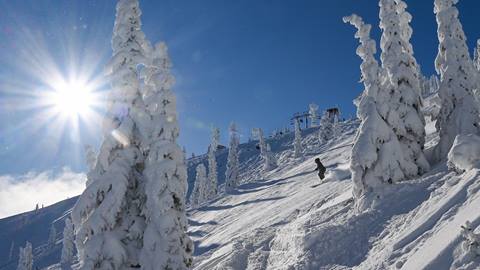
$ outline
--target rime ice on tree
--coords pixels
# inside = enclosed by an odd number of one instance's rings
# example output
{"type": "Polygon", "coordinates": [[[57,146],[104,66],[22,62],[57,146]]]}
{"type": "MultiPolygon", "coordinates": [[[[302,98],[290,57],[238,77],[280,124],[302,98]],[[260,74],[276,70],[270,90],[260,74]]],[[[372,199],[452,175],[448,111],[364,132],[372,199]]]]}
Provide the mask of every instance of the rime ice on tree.
{"type": "Polygon", "coordinates": [[[361,69],[362,79],[365,89],[358,103],[357,115],[361,121],[360,127],[354,142],[354,145],[352,150],[350,167],[352,172],[353,188],[353,193],[355,200],[355,207],[357,211],[363,211],[374,207],[384,197],[385,187],[392,183],[405,178],[401,166],[403,160],[401,148],[397,138],[390,127],[379,114],[378,105],[376,100],[380,90],[380,69],[374,56],[376,52],[376,46],[375,41],[370,38],[371,25],[364,23],[361,17],[354,14],[344,18],[344,22],[348,22],[358,29],[354,36],[359,39],[360,44],[356,51],[362,60],[361,69]]]}
{"type": "Polygon", "coordinates": [[[230,132],[230,140],[228,157],[227,162],[225,189],[226,192],[230,192],[237,187],[239,179],[239,155],[238,151],[239,141],[238,132],[235,123],[231,122],[229,130],[230,132]]]}
{"type": "Polygon", "coordinates": [[[382,30],[381,45],[382,50],[381,59],[386,78],[381,86],[384,90],[379,92],[376,100],[379,107],[379,113],[392,129],[397,137],[402,149],[404,160],[402,167],[405,177],[409,178],[421,175],[429,169],[429,165],[424,155],[423,151],[425,140],[425,123],[423,114],[421,110],[421,90],[419,68],[413,55],[413,49],[409,41],[413,31],[409,25],[412,16],[405,11],[406,5],[402,0],[380,0],[380,26],[382,30]]]}
{"type": "Polygon", "coordinates": [[[218,175],[217,171],[216,152],[219,144],[220,136],[220,132],[218,128],[212,128],[212,140],[208,152],[208,183],[207,198],[210,199],[214,198],[218,193],[218,175]]]}
{"type": "Polygon", "coordinates": [[[66,267],[68,268],[72,262],[74,257],[74,229],[73,224],[70,219],[71,218],[66,218],[65,221],[65,226],[63,231],[63,235],[61,259],[61,264],[66,267]]]}
{"type": "Polygon", "coordinates": [[[190,198],[190,203],[192,207],[196,207],[206,201],[208,192],[207,187],[207,175],[205,166],[203,164],[199,164],[196,168],[196,176],[193,190],[192,191],[190,198]]]}
{"type": "Polygon", "coordinates": [[[294,133],[294,156],[297,158],[302,156],[303,154],[302,142],[302,138],[300,129],[299,124],[297,118],[294,123],[295,132],[294,133]]]}
{"type": "Polygon", "coordinates": [[[435,12],[438,25],[438,34],[439,44],[438,53],[435,62],[436,71],[441,75],[440,82],[439,96],[441,100],[441,109],[436,120],[436,126],[439,131],[440,140],[435,150],[435,155],[438,160],[446,158],[456,136],[462,134],[480,134],[479,124],[480,120],[480,113],[478,107],[477,101],[474,96],[474,91],[477,87],[477,75],[466,44],[466,38],[460,22],[458,18],[458,9],[454,6],[458,1],[456,0],[435,0],[435,12]]]}

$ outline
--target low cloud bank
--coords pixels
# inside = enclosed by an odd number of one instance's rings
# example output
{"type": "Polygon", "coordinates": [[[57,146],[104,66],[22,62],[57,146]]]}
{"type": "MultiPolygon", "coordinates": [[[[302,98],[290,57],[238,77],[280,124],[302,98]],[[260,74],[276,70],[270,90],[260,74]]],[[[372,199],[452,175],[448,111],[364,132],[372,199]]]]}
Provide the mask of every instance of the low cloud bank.
{"type": "Polygon", "coordinates": [[[32,172],[22,175],[0,175],[0,218],[6,217],[35,209],[36,204],[47,206],[66,199],[80,194],[85,189],[86,175],[83,173],[76,173],[67,168],[57,174],[51,171],[39,172],[32,172]]]}

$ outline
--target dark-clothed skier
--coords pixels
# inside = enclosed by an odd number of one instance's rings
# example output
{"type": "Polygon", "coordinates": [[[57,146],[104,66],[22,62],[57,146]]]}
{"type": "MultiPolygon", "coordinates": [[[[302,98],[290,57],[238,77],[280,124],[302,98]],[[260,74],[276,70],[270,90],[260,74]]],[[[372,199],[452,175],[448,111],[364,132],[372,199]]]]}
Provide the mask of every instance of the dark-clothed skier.
{"type": "Polygon", "coordinates": [[[317,166],[315,170],[316,171],[318,171],[318,175],[321,181],[322,180],[326,177],[325,176],[326,168],[325,167],[321,162],[319,158],[317,158],[316,157],[315,162],[317,166]]]}

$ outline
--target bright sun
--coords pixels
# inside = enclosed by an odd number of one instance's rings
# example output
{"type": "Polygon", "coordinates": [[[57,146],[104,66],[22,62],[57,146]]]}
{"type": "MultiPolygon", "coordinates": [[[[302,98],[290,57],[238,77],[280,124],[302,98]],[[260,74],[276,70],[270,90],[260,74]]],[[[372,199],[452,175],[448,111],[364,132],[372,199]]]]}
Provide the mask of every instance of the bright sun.
{"type": "Polygon", "coordinates": [[[52,101],[57,111],[65,116],[73,117],[78,116],[82,117],[86,115],[89,111],[93,105],[94,99],[92,93],[92,88],[87,84],[80,81],[70,81],[66,82],[62,82],[58,83],[54,86],[54,91],[52,97],[52,101]]]}

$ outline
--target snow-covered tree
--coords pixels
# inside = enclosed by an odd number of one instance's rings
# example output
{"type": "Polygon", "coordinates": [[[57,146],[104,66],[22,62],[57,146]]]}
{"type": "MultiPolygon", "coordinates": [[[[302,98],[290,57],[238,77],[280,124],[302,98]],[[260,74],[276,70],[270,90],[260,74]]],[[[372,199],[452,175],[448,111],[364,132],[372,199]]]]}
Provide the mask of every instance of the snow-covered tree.
{"type": "Polygon", "coordinates": [[[239,154],[238,150],[239,142],[238,131],[236,127],[235,123],[232,122],[229,127],[230,137],[229,150],[227,162],[226,172],[225,191],[229,192],[236,188],[238,184],[239,178],[239,154]]]}
{"type": "Polygon", "coordinates": [[[299,125],[298,120],[295,120],[294,125],[295,130],[294,135],[294,156],[297,158],[301,157],[303,155],[302,138],[302,137],[299,125]]]}
{"type": "Polygon", "coordinates": [[[311,127],[317,127],[318,125],[318,110],[319,106],[316,104],[313,103],[309,104],[309,116],[311,124],[311,127]]]}
{"type": "Polygon", "coordinates": [[[212,138],[211,143],[209,147],[208,154],[208,182],[207,199],[213,199],[218,193],[218,176],[217,169],[216,152],[218,148],[220,136],[220,132],[218,128],[212,128],[212,138]]]}
{"type": "Polygon", "coordinates": [[[63,232],[62,250],[61,257],[61,265],[65,268],[69,268],[74,258],[75,247],[74,246],[74,228],[70,218],[66,218],[65,221],[65,226],[63,232]]]}
{"type": "Polygon", "coordinates": [[[332,130],[333,138],[338,138],[336,137],[340,136],[341,131],[340,127],[339,118],[338,114],[335,114],[333,118],[332,130]]]}
{"type": "Polygon", "coordinates": [[[364,23],[362,18],[354,14],[344,18],[344,22],[349,23],[358,28],[355,37],[360,40],[360,44],[356,51],[358,56],[362,59],[361,69],[362,79],[365,89],[358,102],[357,115],[361,121],[361,125],[355,138],[354,145],[352,151],[350,168],[352,173],[353,187],[353,193],[355,200],[355,207],[357,211],[363,211],[375,207],[384,196],[385,189],[388,185],[398,181],[404,179],[402,150],[397,138],[391,128],[381,116],[379,112],[380,103],[376,101],[380,92],[385,90],[380,88],[381,81],[379,75],[381,74],[381,70],[375,58],[376,48],[376,44],[374,40],[370,38],[371,25],[364,23]]]}
{"type": "MultiPolygon", "coordinates": [[[[138,0],[121,0],[117,2],[116,15],[112,40],[113,57],[105,70],[111,81],[111,90],[108,97],[107,110],[103,123],[103,131],[104,139],[100,148],[95,169],[87,174],[90,183],[77,202],[72,212],[72,218],[76,231],[76,244],[82,270],[99,269],[124,269],[141,266],[139,256],[143,243],[143,235],[147,221],[146,217],[148,212],[143,207],[147,198],[146,191],[154,192],[152,188],[147,189],[143,174],[145,167],[145,154],[149,153],[148,128],[151,124],[144,104],[139,82],[138,65],[148,62],[145,56],[149,45],[141,29],[140,12],[138,0]]],[[[163,186],[168,184],[159,181],[163,186]]],[[[159,252],[158,257],[165,255],[159,252]]]]}
{"type": "Polygon", "coordinates": [[[190,198],[190,203],[192,207],[196,207],[207,200],[207,175],[205,166],[203,164],[199,164],[196,168],[196,176],[193,189],[190,198]]]}
{"type": "Polygon", "coordinates": [[[151,53],[149,62],[146,67],[145,75],[145,83],[147,87],[145,97],[148,117],[145,125],[148,132],[144,142],[149,150],[145,162],[143,174],[146,202],[141,212],[145,215],[145,227],[143,237],[143,247],[140,253],[140,268],[149,270],[160,269],[188,269],[192,263],[193,243],[187,235],[186,198],[186,194],[188,186],[185,156],[177,141],[179,134],[179,129],[177,120],[176,99],[171,89],[175,81],[170,71],[172,65],[168,53],[166,45],[159,42],[151,53]]]}
{"type": "Polygon", "coordinates": [[[382,51],[381,58],[386,77],[381,87],[385,90],[378,93],[377,100],[380,114],[392,128],[400,143],[405,161],[404,174],[408,178],[420,175],[429,170],[429,165],[423,153],[425,138],[425,120],[422,112],[421,89],[419,68],[413,55],[413,50],[410,41],[412,30],[410,26],[411,16],[405,9],[407,5],[401,0],[380,0],[380,26],[382,30],[381,45],[382,51]]]}
{"type": "Polygon", "coordinates": [[[264,157],[267,150],[267,145],[264,136],[263,130],[261,128],[257,128],[255,133],[256,133],[255,135],[258,139],[259,143],[260,153],[261,157],[264,157]]]}
{"type": "Polygon", "coordinates": [[[48,242],[47,244],[50,249],[54,247],[56,242],[56,238],[57,234],[56,229],[53,223],[52,223],[50,228],[48,242]]]}
{"type": "Polygon", "coordinates": [[[474,96],[474,91],[477,87],[477,75],[466,44],[466,38],[458,17],[458,11],[455,5],[459,0],[435,0],[435,11],[438,28],[439,49],[435,62],[436,72],[440,74],[440,83],[439,96],[441,100],[441,107],[440,112],[436,120],[436,126],[439,131],[440,139],[435,151],[435,155],[438,160],[446,158],[456,136],[462,134],[480,134],[479,124],[480,120],[480,114],[477,102],[474,96]]]}
{"type": "Polygon", "coordinates": [[[24,248],[20,247],[19,254],[19,262],[18,260],[17,270],[32,270],[33,268],[33,262],[32,247],[31,243],[27,241],[25,246],[24,248]]]}
{"type": "Polygon", "coordinates": [[[476,43],[476,46],[474,50],[474,58],[473,60],[475,68],[480,71],[480,39],[478,39],[476,43]]]}
{"type": "Polygon", "coordinates": [[[320,143],[324,143],[330,140],[333,136],[333,127],[331,118],[328,112],[329,111],[324,111],[324,112],[320,120],[320,124],[319,135],[318,133],[320,143]]]}
{"type": "Polygon", "coordinates": [[[90,171],[94,169],[97,159],[97,155],[93,146],[89,145],[85,145],[85,158],[88,170],[90,171]]]}
{"type": "Polygon", "coordinates": [[[264,169],[265,171],[269,171],[274,169],[278,166],[277,161],[271,149],[270,143],[266,145],[266,150],[264,158],[264,169]]]}

